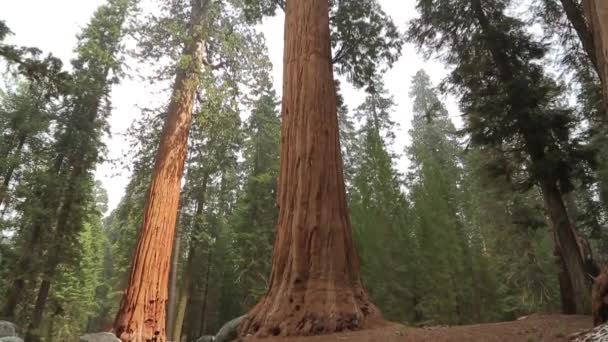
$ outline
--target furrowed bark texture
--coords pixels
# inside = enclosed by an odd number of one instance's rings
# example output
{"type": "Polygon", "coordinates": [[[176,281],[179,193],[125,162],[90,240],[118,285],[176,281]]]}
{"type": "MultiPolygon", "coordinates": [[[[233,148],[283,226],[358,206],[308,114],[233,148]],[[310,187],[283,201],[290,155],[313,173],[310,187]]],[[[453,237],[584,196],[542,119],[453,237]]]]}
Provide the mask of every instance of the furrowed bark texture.
{"type": "Polygon", "coordinates": [[[360,329],[373,318],[379,318],[380,312],[370,301],[360,279],[359,264],[352,237],[350,220],[348,215],[338,131],[336,95],[331,61],[328,0],[310,0],[306,1],[288,1],[286,11],[280,167],[278,190],[279,215],[269,288],[266,295],[247,315],[240,327],[240,335],[252,334],[259,337],[272,336],[299,336],[325,334],[339,331],[360,329]]]}
{"type": "Polygon", "coordinates": [[[157,154],[151,183],[147,195],[142,225],[130,275],[129,284],[114,322],[114,331],[121,340],[140,342],[147,341],[166,342],[166,309],[168,298],[168,283],[172,250],[180,193],[180,189],[187,149],[187,141],[192,119],[192,111],[199,78],[200,65],[203,61],[203,49],[201,21],[207,1],[194,0],[190,25],[190,40],[186,45],[184,55],[191,58],[186,66],[178,69],[172,95],[157,154]]]}

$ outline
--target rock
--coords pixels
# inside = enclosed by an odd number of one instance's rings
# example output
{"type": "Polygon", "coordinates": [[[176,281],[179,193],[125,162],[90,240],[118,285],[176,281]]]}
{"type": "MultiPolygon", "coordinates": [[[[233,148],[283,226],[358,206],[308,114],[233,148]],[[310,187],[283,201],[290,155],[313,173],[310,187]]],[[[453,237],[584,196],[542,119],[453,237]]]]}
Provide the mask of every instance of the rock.
{"type": "Polygon", "coordinates": [[[599,325],[588,331],[574,334],[569,337],[572,341],[577,342],[604,342],[608,341],[608,322],[603,324],[599,325]]]}
{"type": "Polygon", "coordinates": [[[0,337],[0,342],[24,342],[24,340],[16,336],[7,336],[3,337],[0,337]]]}
{"type": "Polygon", "coordinates": [[[195,342],[214,342],[214,338],[216,337],[209,335],[205,335],[207,336],[203,336],[196,340],[198,341],[195,342]]]}
{"type": "MultiPolygon", "coordinates": [[[[100,333],[93,333],[84,335],[80,337],[79,341],[82,342],[121,342],[114,334],[107,332],[102,332],[100,333]]],[[[0,340],[0,342],[4,342],[2,341],[0,340]]]]}
{"type": "Polygon", "coordinates": [[[16,328],[15,324],[7,321],[0,321],[0,337],[8,337],[17,336],[16,332],[16,328]]]}
{"type": "Polygon", "coordinates": [[[240,324],[245,317],[245,314],[232,320],[225,324],[219,331],[215,336],[212,342],[229,342],[237,338],[237,331],[240,324]]]}

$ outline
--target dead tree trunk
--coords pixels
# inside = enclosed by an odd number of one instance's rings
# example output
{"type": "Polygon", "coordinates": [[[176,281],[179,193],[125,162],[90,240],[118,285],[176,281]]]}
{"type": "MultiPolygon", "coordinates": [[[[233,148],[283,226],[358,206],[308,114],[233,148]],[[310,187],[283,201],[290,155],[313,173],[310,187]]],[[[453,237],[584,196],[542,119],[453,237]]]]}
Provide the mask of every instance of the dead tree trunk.
{"type": "Polygon", "coordinates": [[[151,339],[158,342],[166,342],[166,308],[168,297],[168,280],[181,184],[186,155],[188,134],[191,124],[194,101],[199,81],[200,66],[203,62],[203,42],[202,21],[208,1],[192,0],[189,40],[182,55],[189,56],[187,65],[178,68],[172,96],[168,109],[167,116],[163,130],[150,186],[147,195],[141,230],[134,258],[128,287],[122,301],[114,323],[114,330],[117,336],[124,341],[145,341],[151,339]]]}
{"type": "Polygon", "coordinates": [[[328,0],[311,0],[307,1],[286,1],[285,39],[280,168],[278,187],[279,214],[269,287],[265,296],[247,315],[240,327],[240,335],[252,334],[256,336],[288,336],[325,334],[346,330],[356,330],[365,327],[372,317],[379,317],[379,311],[370,301],[360,279],[358,258],[353,241],[347,205],[338,132],[336,93],[331,60],[328,0]]]}

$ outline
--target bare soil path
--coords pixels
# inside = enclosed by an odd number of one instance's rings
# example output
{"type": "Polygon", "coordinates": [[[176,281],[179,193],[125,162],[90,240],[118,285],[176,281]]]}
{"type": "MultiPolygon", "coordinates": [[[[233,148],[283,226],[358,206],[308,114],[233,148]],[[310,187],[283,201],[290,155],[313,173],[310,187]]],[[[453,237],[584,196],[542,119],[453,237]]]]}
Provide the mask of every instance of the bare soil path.
{"type": "Polygon", "coordinates": [[[387,323],[373,329],[322,336],[291,338],[244,339],[248,342],[260,341],[275,342],[400,342],[453,342],[468,341],[491,342],[540,342],[567,341],[572,334],[592,328],[592,318],[587,316],[548,314],[535,314],[516,321],[463,326],[441,327],[415,328],[392,323],[387,323]]]}

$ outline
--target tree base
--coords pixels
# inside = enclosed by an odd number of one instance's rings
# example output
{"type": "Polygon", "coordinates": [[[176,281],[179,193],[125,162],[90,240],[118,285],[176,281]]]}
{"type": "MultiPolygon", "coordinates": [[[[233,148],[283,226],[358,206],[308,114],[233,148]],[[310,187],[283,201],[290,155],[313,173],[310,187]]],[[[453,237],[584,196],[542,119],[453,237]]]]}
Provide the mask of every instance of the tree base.
{"type": "Polygon", "coordinates": [[[247,314],[239,328],[239,336],[267,337],[276,336],[308,336],[332,334],[337,332],[356,331],[377,326],[382,320],[380,312],[368,299],[364,291],[358,291],[362,295],[349,296],[350,290],[336,291],[331,295],[326,291],[308,291],[306,296],[283,296],[274,300],[270,296],[266,297],[247,314]],[[295,298],[300,297],[300,301],[295,300],[295,298]]]}

